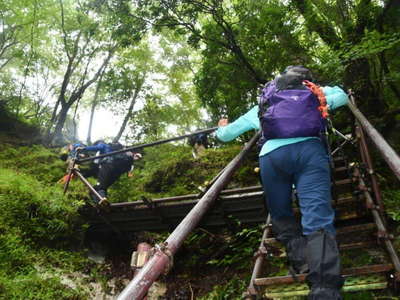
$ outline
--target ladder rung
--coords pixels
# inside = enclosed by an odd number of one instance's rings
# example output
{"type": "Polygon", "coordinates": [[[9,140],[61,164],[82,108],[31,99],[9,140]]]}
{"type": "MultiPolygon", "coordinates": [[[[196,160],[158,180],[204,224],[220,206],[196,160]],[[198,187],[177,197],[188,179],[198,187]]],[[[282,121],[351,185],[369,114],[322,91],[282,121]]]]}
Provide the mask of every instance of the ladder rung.
{"type": "Polygon", "coordinates": [[[347,178],[349,179],[344,179],[335,181],[334,184],[336,186],[344,185],[353,183],[352,179],[347,178]]]}
{"type": "MultiPolygon", "coordinates": [[[[346,226],[339,228],[336,229],[336,235],[339,236],[350,233],[359,232],[359,231],[363,232],[372,230],[377,228],[375,223],[366,223],[364,224],[360,224],[356,225],[346,226]]],[[[269,238],[264,240],[266,244],[272,243],[273,244],[280,243],[274,238],[269,238]]]]}
{"type": "Polygon", "coordinates": [[[340,172],[349,170],[348,169],[348,167],[346,166],[342,166],[344,167],[338,167],[333,170],[336,172],[340,172]]]}
{"type": "MultiPolygon", "coordinates": [[[[340,244],[338,245],[340,250],[347,250],[358,249],[366,247],[370,247],[376,244],[376,241],[372,240],[368,241],[363,241],[359,242],[347,243],[340,244]]],[[[283,245],[274,238],[269,238],[264,240],[264,244],[267,246],[273,246],[271,247],[281,248],[283,254],[285,252],[283,249],[283,245]]],[[[283,257],[286,255],[282,255],[279,257],[283,257]]]]}
{"type": "MultiPolygon", "coordinates": [[[[361,267],[352,268],[346,269],[342,271],[342,275],[345,277],[371,274],[387,272],[393,270],[393,264],[381,264],[379,265],[369,265],[361,267]]],[[[275,277],[259,278],[254,280],[254,284],[258,286],[266,286],[278,284],[290,284],[294,282],[293,276],[289,275],[287,276],[279,276],[275,277]]],[[[298,281],[304,282],[307,274],[300,274],[296,276],[298,281]]]]}
{"type": "Polygon", "coordinates": [[[345,157],[339,156],[337,157],[333,157],[333,161],[337,162],[338,161],[344,161],[345,159],[345,157]]]}
{"type": "MultiPolygon", "coordinates": [[[[347,277],[345,283],[343,287],[344,292],[357,292],[361,291],[383,289],[387,288],[388,284],[386,276],[383,274],[373,274],[371,275],[363,275],[347,277]]],[[[270,286],[266,290],[264,295],[268,298],[278,298],[298,296],[305,296],[309,294],[309,289],[306,283],[295,283],[291,284],[270,286]]]]}

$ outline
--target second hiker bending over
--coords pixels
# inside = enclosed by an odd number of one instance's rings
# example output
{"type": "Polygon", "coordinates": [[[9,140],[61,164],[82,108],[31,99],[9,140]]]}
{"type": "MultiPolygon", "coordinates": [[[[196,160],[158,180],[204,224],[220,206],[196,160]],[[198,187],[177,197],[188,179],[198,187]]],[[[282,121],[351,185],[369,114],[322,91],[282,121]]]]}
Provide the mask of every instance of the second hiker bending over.
{"type": "Polygon", "coordinates": [[[335,236],[334,219],[334,212],[331,205],[331,186],[329,157],[320,136],[325,127],[328,108],[332,110],[347,103],[349,97],[338,87],[319,87],[313,84],[310,71],[302,66],[289,66],[263,89],[258,106],[256,106],[229,125],[227,119],[220,119],[217,137],[222,141],[229,141],[251,129],[262,129],[262,147],[259,155],[262,183],[272,221],[272,227],[278,240],[285,246],[291,270],[296,273],[308,273],[307,282],[311,288],[308,299],[329,300],[341,299],[340,290],[344,282],[340,272],[340,260],[335,236]],[[293,184],[296,188],[302,217],[300,226],[293,214],[291,199],[293,184]]]}
{"type": "MultiPolygon", "coordinates": [[[[141,158],[142,157],[140,153],[133,153],[129,151],[117,154],[99,159],[98,181],[94,188],[102,198],[107,198],[107,190],[122,174],[130,171],[133,165],[133,161],[141,158]]],[[[122,144],[118,143],[106,143],[103,141],[98,141],[92,146],[77,148],[82,151],[88,151],[99,152],[99,155],[105,154],[119,150],[123,149],[122,144]]],[[[91,193],[90,195],[94,202],[98,204],[99,200],[95,195],[91,193]]]]}

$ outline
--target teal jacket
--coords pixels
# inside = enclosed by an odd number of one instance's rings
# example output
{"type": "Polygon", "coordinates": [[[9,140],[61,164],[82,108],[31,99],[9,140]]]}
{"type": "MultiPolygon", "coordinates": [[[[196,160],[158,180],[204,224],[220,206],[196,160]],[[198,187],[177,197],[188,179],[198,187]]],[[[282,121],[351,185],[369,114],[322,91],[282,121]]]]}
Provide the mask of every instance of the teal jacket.
{"type": "MultiPolygon", "coordinates": [[[[226,126],[220,127],[217,131],[217,138],[222,141],[225,142],[231,141],[243,133],[253,129],[260,130],[260,122],[258,116],[258,105],[256,105],[245,114],[226,126]]],[[[348,96],[342,89],[336,86],[332,87],[322,87],[330,110],[333,110],[348,103],[348,96]]],[[[300,142],[309,139],[316,138],[318,137],[299,137],[295,138],[270,139],[264,144],[258,156],[262,156],[278,148],[286,145],[300,142]]]]}

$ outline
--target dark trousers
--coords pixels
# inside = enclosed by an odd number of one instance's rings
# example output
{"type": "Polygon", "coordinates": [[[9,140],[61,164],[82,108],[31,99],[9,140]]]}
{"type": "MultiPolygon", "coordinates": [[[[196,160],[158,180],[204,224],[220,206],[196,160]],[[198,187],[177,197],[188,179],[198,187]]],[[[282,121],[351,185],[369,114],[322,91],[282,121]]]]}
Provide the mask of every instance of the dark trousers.
{"type": "Polygon", "coordinates": [[[329,158],[323,145],[319,139],[311,139],[301,142],[287,145],[277,149],[263,156],[259,159],[264,192],[266,196],[267,205],[273,221],[283,217],[293,217],[292,202],[292,187],[295,186],[297,191],[302,217],[302,222],[303,234],[308,235],[321,229],[335,234],[335,230],[333,225],[334,219],[334,212],[331,205],[331,188],[329,158]]]}
{"type": "Polygon", "coordinates": [[[93,161],[87,166],[89,167],[81,168],[80,170],[81,174],[85,177],[97,177],[99,170],[99,164],[95,163],[93,161]]]}
{"type": "Polygon", "coordinates": [[[109,160],[103,163],[101,163],[98,174],[98,184],[94,187],[98,191],[104,191],[104,195],[101,196],[107,196],[107,189],[124,173],[129,172],[133,163],[133,159],[129,157],[126,159],[117,159],[109,160]]]}

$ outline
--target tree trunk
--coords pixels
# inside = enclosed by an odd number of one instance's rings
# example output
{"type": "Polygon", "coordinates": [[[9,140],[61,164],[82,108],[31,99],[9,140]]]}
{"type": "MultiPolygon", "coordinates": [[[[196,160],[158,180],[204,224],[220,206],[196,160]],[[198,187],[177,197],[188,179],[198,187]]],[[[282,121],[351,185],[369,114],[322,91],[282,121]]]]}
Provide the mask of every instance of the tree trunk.
{"type": "Polygon", "coordinates": [[[98,97],[102,81],[106,68],[105,67],[103,71],[101,74],[98,82],[96,88],[95,94],[92,102],[91,109],[90,117],[89,122],[87,135],[86,142],[89,146],[91,143],[91,136],[93,123],[95,110],[97,106],[98,102],[98,97]]]}
{"type": "MultiPolygon", "coordinates": [[[[62,107],[57,121],[56,127],[53,132],[50,136],[49,143],[53,143],[55,138],[59,138],[62,133],[62,129],[64,125],[66,118],[67,113],[70,107],[77,101],[82,97],[87,88],[91,85],[98,79],[100,75],[104,70],[105,67],[109,62],[117,46],[113,46],[109,51],[108,55],[105,59],[102,64],[92,78],[86,82],[77,90],[73,91],[67,102],[61,103],[62,107]],[[62,115],[65,114],[65,116],[62,115]]],[[[65,88],[66,91],[66,85],[65,88]]]]}
{"type": "Polygon", "coordinates": [[[87,135],[86,142],[89,146],[90,145],[92,144],[91,140],[91,136],[93,123],[95,110],[98,103],[97,101],[93,101],[91,106],[91,110],[89,122],[87,135]]]}
{"type": "Polygon", "coordinates": [[[136,89],[131,101],[127,112],[119,130],[118,134],[114,137],[113,142],[118,142],[121,137],[132,114],[133,108],[136,102],[137,97],[140,91],[143,84],[142,82],[136,89]]]}
{"type": "Polygon", "coordinates": [[[64,104],[66,105],[62,105],[60,112],[58,116],[57,122],[54,130],[50,137],[49,141],[53,144],[59,145],[58,144],[64,143],[64,140],[62,134],[62,130],[67,117],[67,114],[71,105],[68,103],[64,104]]]}

